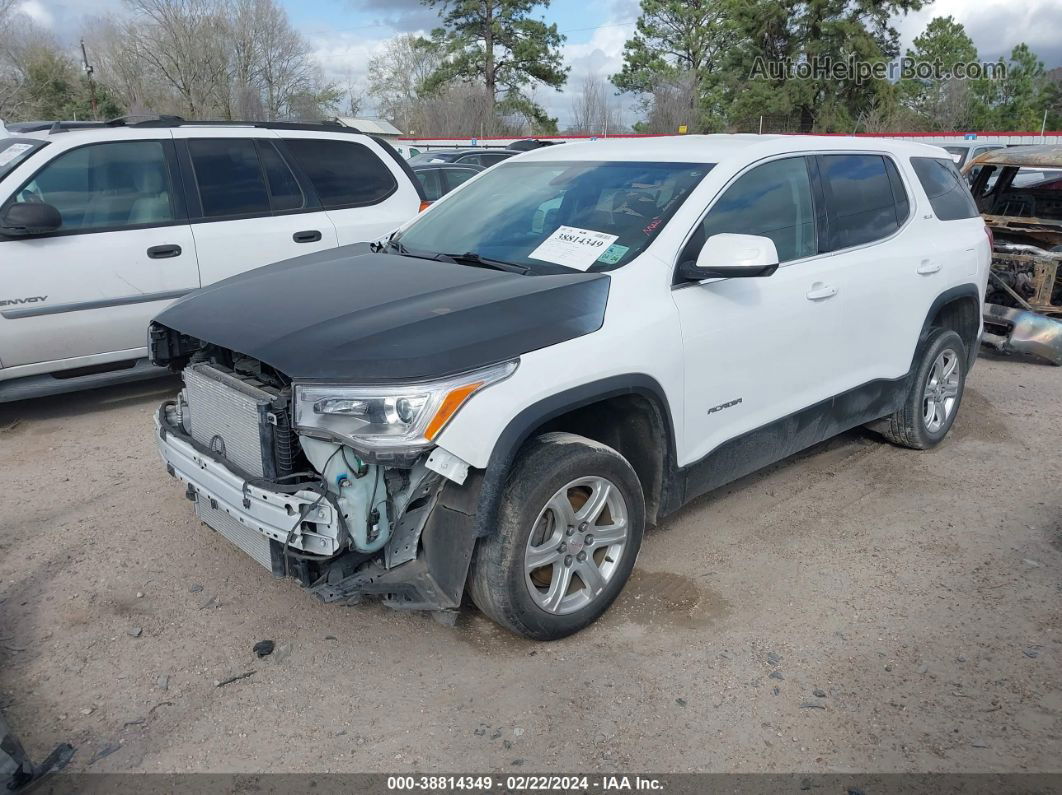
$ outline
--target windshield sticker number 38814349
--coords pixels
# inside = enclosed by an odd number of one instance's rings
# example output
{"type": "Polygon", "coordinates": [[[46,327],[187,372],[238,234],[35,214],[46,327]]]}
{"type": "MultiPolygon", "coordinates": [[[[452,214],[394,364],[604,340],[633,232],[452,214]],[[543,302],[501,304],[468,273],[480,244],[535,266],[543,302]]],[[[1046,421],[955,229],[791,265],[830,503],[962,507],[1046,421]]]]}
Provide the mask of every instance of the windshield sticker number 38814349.
{"type": "Polygon", "coordinates": [[[566,226],[560,226],[557,230],[543,241],[529,256],[533,258],[583,271],[587,271],[616,240],[619,236],[566,226]]]}

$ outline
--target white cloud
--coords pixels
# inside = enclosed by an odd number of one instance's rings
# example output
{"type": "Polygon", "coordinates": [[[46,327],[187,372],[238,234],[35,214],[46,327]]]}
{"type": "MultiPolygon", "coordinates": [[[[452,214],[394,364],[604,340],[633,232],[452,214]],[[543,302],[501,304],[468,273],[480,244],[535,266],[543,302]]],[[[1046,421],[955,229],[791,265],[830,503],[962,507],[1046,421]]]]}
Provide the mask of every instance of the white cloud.
{"type": "Polygon", "coordinates": [[[47,8],[41,0],[27,0],[19,5],[17,10],[28,17],[37,24],[43,27],[50,29],[54,28],[55,23],[55,19],[51,11],[47,8]]]}
{"type": "Polygon", "coordinates": [[[981,60],[994,60],[1000,56],[1008,57],[1014,46],[1025,41],[1044,62],[1048,69],[1062,64],[1062,41],[1057,34],[1062,25],[1062,2],[1058,0],[1023,0],[1019,3],[1012,0],[983,0],[973,4],[965,0],[937,0],[921,10],[895,19],[894,24],[901,35],[901,44],[905,51],[933,18],[951,16],[964,27],[976,46],[981,60]]]}

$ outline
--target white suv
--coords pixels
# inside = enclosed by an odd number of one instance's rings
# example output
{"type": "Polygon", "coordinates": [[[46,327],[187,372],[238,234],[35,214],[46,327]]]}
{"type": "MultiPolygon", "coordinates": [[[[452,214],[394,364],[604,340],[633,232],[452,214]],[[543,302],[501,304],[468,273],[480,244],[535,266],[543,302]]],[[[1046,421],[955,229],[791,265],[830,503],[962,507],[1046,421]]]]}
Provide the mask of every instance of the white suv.
{"type": "Polygon", "coordinates": [[[483,612],[513,631],[538,639],[560,638],[593,622],[616,597],[634,566],[644,529],[697,496],[852,427],[871,424],[896,444],[923,450],[942,441],[955,419],[978,347],[990,249],[984,225],[950,157],[936,147],[886,140],[760,136],[710,136],[574,144],[522,154],[474,177],[378,246],[354,247],[268,266],[178,302],[155,319],[151,343],[154,362],[183,370],[186,389],[156,415],[160,449],[170,473],[182,481],[199,517],[279,576],[291,575],[323,600],[352,602],[374,594],[393,607],[455,611],[466,588],[483,612]]]}
{"type": "Polygon", "coordinates": [[[158,373],[145,360],[147,321],[175,298],[226,277],[298,254],[379,238],[416,214],[422,197],[409,168],[387,143],[332,125],[185,123],[172,118],[126,125],[62,126],[0,138],[0,402],[158,373]]]}

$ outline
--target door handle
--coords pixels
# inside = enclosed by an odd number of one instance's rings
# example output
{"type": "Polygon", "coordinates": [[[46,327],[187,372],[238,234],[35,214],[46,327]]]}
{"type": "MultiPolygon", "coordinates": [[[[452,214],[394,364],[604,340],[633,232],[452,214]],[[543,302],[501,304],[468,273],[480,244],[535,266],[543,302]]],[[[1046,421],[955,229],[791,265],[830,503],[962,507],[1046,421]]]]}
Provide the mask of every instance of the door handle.
{"type": "Polygon", "coordinates": [[[837,289],[827,284],[820,282],[815,282],[806,294],[806,298],[813,301],[824,300],[832,297],[837,294],[837,289]]]}
{"type": "Polygon", "coordinates": [[[181,255],[182,251],[181,246],[174,244],[164,244],[151,247],[147,249],[147,257],[154,259],[158,259],[173,258],[181,255]]]}
{"type": "Polygon", "coordinates": [[[305,230],[293,234],[293,241],[297,243],[303,243],[316,242],[322,240],[322,235],[320,231],[316,230],[305,230]]]}
{"type": "Polygon", "coordinates": [[[930,275],[941,270],[941,265],[938,263],[927,259],[922,261],[916,270],[917,273],[921,275],[930,275]]]}

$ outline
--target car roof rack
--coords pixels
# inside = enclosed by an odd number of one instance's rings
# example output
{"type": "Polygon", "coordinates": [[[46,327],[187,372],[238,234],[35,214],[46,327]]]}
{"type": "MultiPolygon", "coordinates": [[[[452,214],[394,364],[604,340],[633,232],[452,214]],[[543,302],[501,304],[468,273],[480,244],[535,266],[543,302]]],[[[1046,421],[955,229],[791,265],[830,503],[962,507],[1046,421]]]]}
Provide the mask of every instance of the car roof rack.
{"type": "Polygon", "coordinates": [[[306,122],[219,120],[188,120],[175,115],[147,116],[127,116],[107,121],[107,126],[124,126],[138,128],[216,127],[246,127],[264,129],[336,132],[362,133],[359,129],[343,125],[336,121],[306,122]]]}

